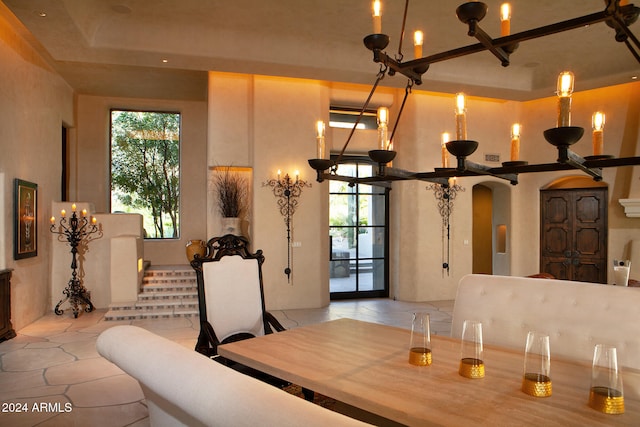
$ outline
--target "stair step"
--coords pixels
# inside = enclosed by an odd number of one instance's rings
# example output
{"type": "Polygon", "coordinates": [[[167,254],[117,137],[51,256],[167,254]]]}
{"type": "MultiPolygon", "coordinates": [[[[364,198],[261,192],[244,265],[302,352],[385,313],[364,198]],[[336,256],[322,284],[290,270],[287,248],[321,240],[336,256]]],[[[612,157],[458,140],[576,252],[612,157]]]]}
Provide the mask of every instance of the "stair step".
{"type": "Polygon", "coordinates": [[[149,266],[145,271],[142,286],[136,301],[119,302],[110,305],[110,309],[105,315],[105,320],[123,320],[146,319],[178,317],[191,317],[198,316],[198,307],[197,288],[195,271],[189,265],[165,265],[163,266],[149,266]]]}
{"type": "Polygon", "coordinates": [[[197,288],[195,287],[193,288],[186,288],[183,290],[159,290],[155,291],[151,290],[148,291],[146,290],[138,295],[138,301],[159,300],[171,299],[176,298],[185,298],[190,297],[197,296],[197,288]]]}
{"type": "Polygon", "coordinates": [[[197,307],[198,303],[197,298],[188,298],[186,299],[176,298],[174,299],[155,300],[147,301],[138,301],[135,306],[136,308],[157,307],[164,307],[187,306],[192,306],[197,307]]]}
{"type": "Polygon", "coordinates": [[[142,286],[141,292],[139,295],[143,295],[150,294],[148,295],[167,293],[165,294],[176,293],[186,293],[193,294],[197,293],[197,284],[147,284],[142,286]]]}
{"type": "Polygon", "coordinates": [[[130,320],[153,319],[167,318],[184,317],[198,317],[198,309],[177,309],[165,309],[143,310],[128,309],[118,310],[109,310],[104,317],[105,321],[130,320]]]}
{"type": "Polygon", "coordinates": [[[191,276],[195,277],[195,271],[192,267],[188,266],[177,265],[173,266],[169,265],[165,265],[163,266],[152,266],[145,270],[145,276],[152,276],[156,277],[167,276],[191,276]]]}

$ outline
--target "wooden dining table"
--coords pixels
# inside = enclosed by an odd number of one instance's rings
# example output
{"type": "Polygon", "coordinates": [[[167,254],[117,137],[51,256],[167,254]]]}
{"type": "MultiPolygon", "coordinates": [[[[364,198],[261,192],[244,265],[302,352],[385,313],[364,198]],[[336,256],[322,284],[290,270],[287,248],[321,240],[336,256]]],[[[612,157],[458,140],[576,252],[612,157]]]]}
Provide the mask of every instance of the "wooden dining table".
{"type": "MultiPolygon", "coordinates": [[[[534,397],[521,392],[524,355],[522,351],[486,345],[484,349],[485,377],[481,379],[470,379],[459,376],[460,340],[436,335],[431,337],[433,363],[429,366],[415,366],[408,363],[410,330],[344,318],[223,345],[218,348],[221,356],[309,389],[336,400],[401,424],[414,426],[437,425],[465,426],[469,425],[512,426],[517,425],[558,426],[640,426],[640,398],[625,395],[625,413],[616,415],[604,414],[587,406],[592,366],[589,362],[555,358],[551,358],[552,397],[534,397]]],[[[625,372],[625,375],[640,376],[640,372],[625,372]]]]}

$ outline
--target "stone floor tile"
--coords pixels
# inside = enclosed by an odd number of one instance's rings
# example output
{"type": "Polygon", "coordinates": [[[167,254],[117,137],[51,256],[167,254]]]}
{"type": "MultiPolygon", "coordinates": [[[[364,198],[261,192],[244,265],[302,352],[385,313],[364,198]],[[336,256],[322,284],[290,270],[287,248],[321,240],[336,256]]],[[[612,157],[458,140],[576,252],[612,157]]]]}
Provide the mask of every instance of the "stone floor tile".
{"type": "Polygon", "coordinates": [[[95,340],[98,334],[94,333],[87,333],[81,332],[77,331],[68,331],[50,336],[49,339],[51,342],[62,343],[60,344],[82,341],[95,340]]]}
{"type": "Polygon", "coordinates": [[[81,341],[77,341],[64,344],[58,344],[59,347],[63,349],[66,353],[72,354],[78,359],[84,359],[100,357],[95,346],[97,335],[90,339],[81,341]]]}
{"type": "Polygon", "coordinates": [[[47,314],[46,316],[20,330],[18,334],[30,337],[49,337],[57,334],[64,333],[71,325],[70,320],[62,321],[47,314]]]}
{"type": "Polygon", "coordinates": [[[40,341],[32,343],[27,344],[23,347],[26,349],[41,349],[54,348],[58,348],[60,347],[60,343],[52,342],[47,340],[45,341],[40,341]]]}
{"type": "Polygon", "coordinates": [[[76,359],[59,348],[50,348],[48,349],[21,349],[2,355],[1,359],[2,363],[2,370],[11,372],[20,371],[29,371],[37,369],[42,369],[61,364],[68,363],[76,359]]]}
{"type": "Polygon", "coordinates": [[[72,385],[70,387],[66,394],[72,403],[74,408],[83,408],[98,407],[129,404],[143,400],[144,396],[138,382],[128,375],[123,374],[72,385]]]}
{"type": "MultiPolygon", "coordinates": [[[[28,399],[39,398],[44,401],[49,399],[49,397],[64,394],[68,388],[68,385],[46,385],[30,386],[24,383],[19,383],[12,389],[3,389],[0,393],[0,402],[10,402],[19,399],[28,399]]],[[[42,374],[38,374],[42,377],[42,374]]]]}
{"type": "Polygon", "coordinates": [[[3,397],[2,401],[4,401],[11,396],[15,396],[18,390],[46,386],[43,373],[44,369],[37,369],[37,370],[14,372],[0,371],[0,397],[3,397]]]}
{"type": "Polygon", "coordinates": [[[123,374],[122,370],[112,363],[101,357],[97,357],[92,359],[85,359],[76,361],[62,365],[58,365],[47,369],[44,374],[47,384],[52,385],[65,385],[82,383],[99,379],[123,374]]]}

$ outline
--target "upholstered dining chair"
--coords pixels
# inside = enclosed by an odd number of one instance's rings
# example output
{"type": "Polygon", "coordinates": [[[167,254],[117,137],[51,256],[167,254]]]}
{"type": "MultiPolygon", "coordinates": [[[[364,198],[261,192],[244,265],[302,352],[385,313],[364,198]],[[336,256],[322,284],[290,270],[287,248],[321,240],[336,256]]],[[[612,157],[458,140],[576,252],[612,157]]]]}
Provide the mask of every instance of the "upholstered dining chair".
{"type": "MultiPolygon", "coordinates": [[[[279,321],[265,309],[262,270],[264,259],[261,249],[251,254],[248,240],[241,236],[228,234],[220,237],[214,237],[207,242],[204,256],[195,255],[191,265],[196,273],[199,304],[200,330],[195,350],[200,353],[232,368],[277,386],[285,387],[288,383],[219,356],[217,349],[219,345],[285,330],[279,321]]],[[[313,392],[303,390],[306,399],[313,399],[313,392]]]]}
{"type": "Polygon", "coordinates": [[[200,258],[197,254],[191,263],[196,273],[198,291],[200,323],[201,327],[195,350],[209,357],[218,357],[217,346],[222,344],[280,331],[285,329],[275,317],[265,309],[262,274],[263,255],[261,250],[251,254],[248,247],[249,243],[245,237],[228,234],[224,236],[211,238],[207,243],[205,255],[200,258]]]}

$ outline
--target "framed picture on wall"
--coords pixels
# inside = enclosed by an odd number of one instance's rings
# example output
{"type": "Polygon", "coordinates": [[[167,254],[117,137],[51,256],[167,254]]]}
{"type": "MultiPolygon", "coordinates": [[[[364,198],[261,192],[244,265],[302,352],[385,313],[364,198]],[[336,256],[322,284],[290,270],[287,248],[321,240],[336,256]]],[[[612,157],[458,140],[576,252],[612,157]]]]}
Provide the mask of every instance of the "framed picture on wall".
{"type": "Polygon", "coordinates": [[[14,204],[14,260],[37,256],[37,184],[25,181],[19,179],[15,179],[14,204]]]}

